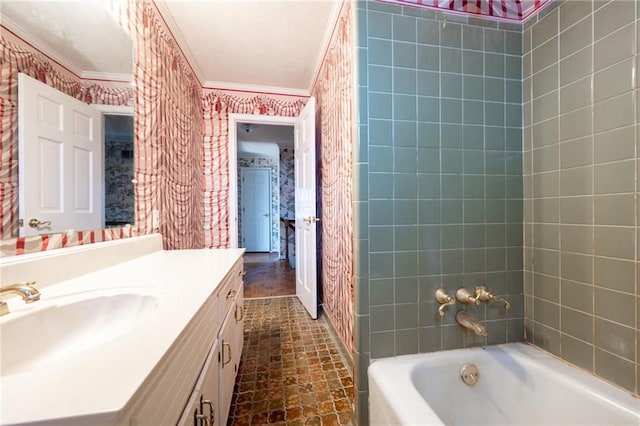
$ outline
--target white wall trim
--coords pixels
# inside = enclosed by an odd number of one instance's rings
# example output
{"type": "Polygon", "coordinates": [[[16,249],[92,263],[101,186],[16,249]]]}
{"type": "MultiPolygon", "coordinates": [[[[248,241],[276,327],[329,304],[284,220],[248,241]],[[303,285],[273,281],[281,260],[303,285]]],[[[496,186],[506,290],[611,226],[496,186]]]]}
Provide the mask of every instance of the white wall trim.
{"type": "Polygon", "coordinates": [[[332,0],[333,2],[332,7],[327,22],[323,36],[315,66],[314,66],[313,70],[307,91],[310,95],[318,79],[320,71],[327,53],[329,49],[331,41],[338,25],[338,19],[344,2],[340,0],[332,0]]]}
{"type": "Polygon", "coordinates": [[[95,104],[90,104],[93,108],[99,111],[104,115],[125,115],[134,116],[134,107],[129,105],[117,105],[95,104]]]}
{"type": "Polygon", "coordinates": [[[271,86],[256,85],[217,81],[210,81],[208,80],[204,82],[203,89],[210,90],[219,90],[232,91],[249,92],[257,94],[268,94],[284,96],[291,96],[310,97],[310,92],[305,89],[271,86]]]}
{"type": "Polygon", "coordinates": [[[81,79],[82,70],[73,65],[71,61],[58,51],[55,51],[41,42],[41,41],[29,36],[29,32],[9,18],[3,15],[2,20],[2,26],[3,26],[23,40],[30,44],[36,49],[49,58],[53,60],[81,79]]]}
{"type": "Polygon", "coordinates": [[[84,79],[95,81],[115,82],[122,83],[129,83],[133,86],[133,73],[114,73],[96,72],[82,71],[80,77],[84,79]]]}
{"type": "Polygon", "coordinates": [[[238,199],[237,176],[237,123],[255,123],[277,125],[287,125],[294,126],[296,122],[297,117],[272,116],[249,114],[241,114],[231,113],[228,117],[229,145],[228,153],[229,175],[229,197],[228,201],[229,221],[229,248],[238,248],[238,199]]]}

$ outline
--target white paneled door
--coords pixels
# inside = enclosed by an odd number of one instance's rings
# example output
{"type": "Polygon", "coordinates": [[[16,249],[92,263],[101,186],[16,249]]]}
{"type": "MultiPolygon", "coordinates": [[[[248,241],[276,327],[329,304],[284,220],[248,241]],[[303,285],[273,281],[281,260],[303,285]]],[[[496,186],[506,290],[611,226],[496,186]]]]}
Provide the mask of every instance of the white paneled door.
{"type": "Polygon", "coordinates": [[[88,105],[21,73],[19,77],[18,95],[19,145],[19,217],[23,220],[19,235],[26,236],[70,230],[84,230],[102,228],[103,218],[103,154],[101,113],[88,105]]]}
{"type": "Polygon", "coordinates": [[[270,252],[271,206],[270,168],[255,168],[241,167],[241,221],[242,245],[248,252],[270,252]]]}
{"type": "Polygon", "coordinates": [[[316,249],[316,225],[319,220],[316,216],[315,141],[315,98],[311,97],[297,119],[295,125],[295,219],[296,275],[296,294],[312,318],[317,319],[317,280],[316,249]]]}

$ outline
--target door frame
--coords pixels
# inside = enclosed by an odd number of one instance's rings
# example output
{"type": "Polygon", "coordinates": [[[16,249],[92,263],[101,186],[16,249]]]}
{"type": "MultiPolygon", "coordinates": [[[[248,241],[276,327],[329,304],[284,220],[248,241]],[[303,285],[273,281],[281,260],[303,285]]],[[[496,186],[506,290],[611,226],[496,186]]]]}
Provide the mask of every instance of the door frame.
{"type": "Polygon", "coordinates": [[[228,201],[229,221],[229,248],[238,248],[238,198],[237,177],[238,173],[237,166],[238,155],[237,128],[238,123],[266,124],[277,125],[288,125],[294,128],[297,117],[272,116],[264,115],[244,114],[230,113],[228,117],[229,146],[228,153],[229,177],[229,197],[228,201]]]}
{"type": "MultiPolygon", "coordinates": [[[[124,115],[133,117],[134,123],[133,135],[134,157],[134,166],[136,161],[135,154],[136,149],[135,130],[135,113],[134,106],[130,105],[119,105],[97,104],[89,104],[95,109],[101,112],[103,118],[101,131],[102,149],[102,156],[104,160],[106,154],[105,149],[105,124],[104,115],[124,115]]],[[[103,171],[103,199],[102,224],[103,228],[106,227],[106,219],[105,215],[106,205],[106,180],[104,170],[103,171]]],[[[137,221],[137,217],[134,216],[134,223],[131,225],[134,226],[137,221]]],[[[135,172],[134,174],[134,188],[135,186],[135,172]]],[[[134,201],[134,208],[135,206],[135,199],[134,201]]]]}

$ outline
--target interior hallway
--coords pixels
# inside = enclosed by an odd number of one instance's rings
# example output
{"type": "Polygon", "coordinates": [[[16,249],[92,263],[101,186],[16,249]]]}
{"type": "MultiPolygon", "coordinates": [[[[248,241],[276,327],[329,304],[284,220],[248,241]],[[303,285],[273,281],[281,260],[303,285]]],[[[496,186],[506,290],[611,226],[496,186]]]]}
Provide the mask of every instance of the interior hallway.
{"type": "Polygon", "coordinates": [[[279,298],[253,299],[244,300],[245,314],[244,348],[237,377],[228,421],[228,425],[264,425],[268,424],[293,425],[350,425],[353,411],[354,391],[352,374],[331,335],[325,319],[312,320],[296,297],[281,297],[279,298]]]}
{"type": "Polygon", "coordinates": [[[290,267],[288,261],[284,260],[280,260],[277,253],[244,253],[244,259],[246,275],[244,279],[244,298],[257,298],[295,295],[295,270],[290,267]]]}

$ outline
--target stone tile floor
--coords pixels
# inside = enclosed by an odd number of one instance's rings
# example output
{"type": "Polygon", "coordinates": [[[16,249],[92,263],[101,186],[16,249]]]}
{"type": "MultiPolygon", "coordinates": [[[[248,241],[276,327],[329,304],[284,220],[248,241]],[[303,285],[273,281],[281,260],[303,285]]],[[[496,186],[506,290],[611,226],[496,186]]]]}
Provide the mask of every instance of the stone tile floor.
{"type": "Polygon", "coordinates": [[[247,274],[244,279],[244,298],[253,298],[295,295],[295,270],[290,268],[287,261],[275,259],[276,260],[258,261],[245,255],[245,262],[244,266],[247,274]]]}
{"type": "Polygon", "coordinates": [[[354,388],[352,376],[333,339],[324,318],[313,320],[309,317],[301,303],[294,297],[245,300],[245,344],[236,381],[229,418],[228,425],[351,425],[354,396],[354,388]]]}

